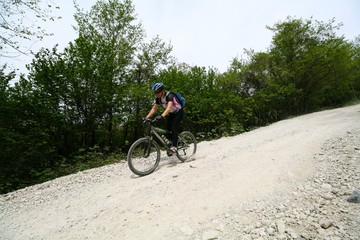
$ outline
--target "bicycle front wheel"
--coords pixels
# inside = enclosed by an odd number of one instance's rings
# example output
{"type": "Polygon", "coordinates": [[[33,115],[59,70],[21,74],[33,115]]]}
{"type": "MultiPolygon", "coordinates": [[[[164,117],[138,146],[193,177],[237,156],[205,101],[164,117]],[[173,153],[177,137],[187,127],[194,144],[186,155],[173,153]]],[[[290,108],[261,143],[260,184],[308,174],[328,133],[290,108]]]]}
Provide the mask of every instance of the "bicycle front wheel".
{"type": "Polygon", "coordinates": [[[134,173],[140,176],[144,176],[149,174],[155,171],[159,164],[160,160],[160,147],[156,142],[151,140],[147,138],[141,138],[134,142],[128,151],[127,160],[130,170],[134,173]]]}
{"type": "Polygon", "coordinates": [[[183,162],[191,158],[196,152],[197,148],[197,144],[195,136],[190,132],[186,131],[185,131],[179,134],[179,136],[177,150],[177,154],[176,154],[179,160],[183,162]]]}

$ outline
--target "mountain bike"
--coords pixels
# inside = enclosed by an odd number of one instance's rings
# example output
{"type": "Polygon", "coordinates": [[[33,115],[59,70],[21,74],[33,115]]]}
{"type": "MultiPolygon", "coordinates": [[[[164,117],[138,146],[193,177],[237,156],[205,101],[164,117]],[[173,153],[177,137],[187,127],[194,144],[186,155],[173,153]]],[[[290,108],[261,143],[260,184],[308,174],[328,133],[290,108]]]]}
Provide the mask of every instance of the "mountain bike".
{"type": "Polygon", "coordinates": [[[166,136],[170,133],[166,130],[155,126],[156,119],[153,120],[144,120],[143,124],[144,123],[147,127],[145,137],[140,138],[133,143],[130,148],[127,155],[127,160],[130,170],[134,173],[140,176],[144,176],[150,174],[155,171],[158,166],[160,161],[161,151],[160,145],[165,149],[168,156],[172,156],[172,154],[175,154],[180,161],[184,162],[192,157],[196,152],[197,148],[197,144],[195,136],[189,131],[184,131],[179,134],[177,147],[177,151],[174,153],[170,150],[171,143],[166,136]]]}

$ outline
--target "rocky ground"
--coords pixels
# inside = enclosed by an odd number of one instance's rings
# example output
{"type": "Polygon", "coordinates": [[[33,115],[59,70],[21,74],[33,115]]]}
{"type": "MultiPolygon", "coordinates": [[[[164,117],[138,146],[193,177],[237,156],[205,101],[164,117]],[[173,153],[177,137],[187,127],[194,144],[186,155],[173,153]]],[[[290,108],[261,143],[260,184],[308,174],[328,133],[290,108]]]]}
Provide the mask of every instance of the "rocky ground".
{"type": "Polygon", "coordinates": [[[77,173],[0,196],[0,240],[45,239],[124,239],[208,240],[212,239],[277,240],[293,239],[300,240],[327,240],[360,239],[360,130],[360,105],[315,113],[279,122],[241,135],[198,144],[198,151],[195,158],[182,164],[175,157],[169,158],[164,155],[158,169],[153,174],[141,178],[132,174],[125,162],[77,173]]]}
{"type": "Polygon", "coordinates": [[[314,157],[316,161],[316,172],[304,183],[299,184],[295,183],[287,192],[279,192],[265,199],[259,200],[255,199],[245,204],[233,207],[223,214],[219,215],[208,221],[201,224],[203,228],[196,230],[187,227],[180,229],[174,229],[173,235],[169,234],[168,239],[226,239],[261,240],[265,239],[280,240],[290,239],[305,240],[311,239],[338,240],[349,239],[356,240],[360,239],[360,131],[358,130],[349,131],[343,136],[328,140],[321,148],[321,152],[314,157]]]}

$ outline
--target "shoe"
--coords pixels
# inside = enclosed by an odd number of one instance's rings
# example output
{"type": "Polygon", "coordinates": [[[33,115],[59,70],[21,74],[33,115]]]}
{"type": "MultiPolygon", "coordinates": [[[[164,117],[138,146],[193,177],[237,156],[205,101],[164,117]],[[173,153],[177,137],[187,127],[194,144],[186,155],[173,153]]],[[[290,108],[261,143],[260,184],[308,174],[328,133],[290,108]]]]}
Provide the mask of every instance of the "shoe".
{"type": "Polygon", "coordinates": [[[170,152],[171,150],[174,154],[175,153],[177,152],[177,148],[175,146],[171,146],[173,147],[170,147],[170,152]]]}
{"type": "Polygon", "coordinates": [[[166,151],[167,155],[167,156],[171,157],[173,154],[174,153],[168,150],[166,151]]]}

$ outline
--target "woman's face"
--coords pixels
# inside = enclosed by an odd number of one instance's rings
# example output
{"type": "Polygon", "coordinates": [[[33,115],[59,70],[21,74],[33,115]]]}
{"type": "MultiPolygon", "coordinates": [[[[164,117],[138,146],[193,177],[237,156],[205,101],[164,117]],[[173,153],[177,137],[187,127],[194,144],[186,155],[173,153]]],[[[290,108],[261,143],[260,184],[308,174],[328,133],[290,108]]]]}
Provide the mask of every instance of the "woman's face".
{"type": "Polygon", "coordinates": [[[163,90],[159,90],[159,91],[154,92],[157,98],[161,98],[163,93],[163,90]]]}

